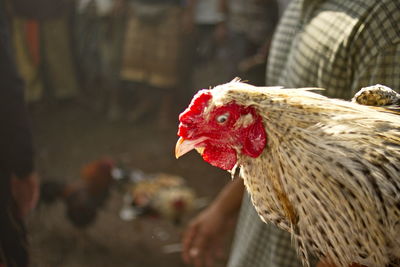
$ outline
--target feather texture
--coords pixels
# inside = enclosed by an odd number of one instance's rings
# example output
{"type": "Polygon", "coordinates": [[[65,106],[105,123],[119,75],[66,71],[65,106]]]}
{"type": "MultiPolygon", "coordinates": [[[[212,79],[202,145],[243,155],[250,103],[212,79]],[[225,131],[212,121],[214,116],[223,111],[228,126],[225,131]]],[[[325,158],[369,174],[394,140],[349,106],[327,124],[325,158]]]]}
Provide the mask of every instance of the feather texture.
{"type": "Polygon", "coordinates": [[[257,87],[235,80],[211,89],[212,97],[207,110],[233,102],[246,107],[252,106],[261,115],[268,138],[267,146],[259,157],[254,158],[241,154],[237,147],[238,160],[236,165],[240,167],[240,173],[251,196],[254,205],[261,218],[266,222],[272,222],[283,229],[291,232],[305,264],[308,264],[308,251],[317,255],[327,257],[340,266],[347,266],[354,261],[368,266],[384,266],[400,256],[400,116],[376,108],[336,99],[330,99],[311,91],[317,88],[287,89],[276,87],[257,87]]]}

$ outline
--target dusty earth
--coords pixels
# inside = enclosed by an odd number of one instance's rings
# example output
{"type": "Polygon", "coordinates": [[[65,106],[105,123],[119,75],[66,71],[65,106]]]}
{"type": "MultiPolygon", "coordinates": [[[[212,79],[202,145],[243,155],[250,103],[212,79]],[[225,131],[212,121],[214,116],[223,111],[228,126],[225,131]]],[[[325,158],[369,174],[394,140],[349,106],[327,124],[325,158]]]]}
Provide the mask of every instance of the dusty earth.
{"type": "MultiPolygon", "coordinates": [[[[37,168],[43,180],[62,180],[71,181],[79,178],[79,169],[83,164],[104,156],[108,156],[133,168],[138,168],[146,172],[163,172],[180,175],[186,178],[188,185],[194,188],[198,196],[212,199],[220,189],[231,177],[226,173],[205,163],[197,153],[193,152],[176,161],[174,154],[174,148],[176,140],[177,120],[178,109],[183,107],[176,102],[175,109],[167,128],[161,129],[151,119],[137,123],[132,123],[125,120],[113,121],[107,120],[104,112],[98,112],[81,103],[67,102],[41,106],[32,109],[33,130],[37,152],[37,168]]],[[[40,205],[28,220],[28,228],[30,232],[31,254],[34,267],[80,267],[87,266],[106,267],[110,266],[123,267],[128,266],[147,267],[175,267],[184,266],[178,253],[164,253],[163,248],[166,245],[179,243],[184,224],[177,226],[168,221],[152,218],[142,218],[131,221],[124,221],[118,216],[122,205],[122,192],[114,189],[105,206],[100,212],[95,223],[87,229],[76,229],[66,218],[62,201],[50,206],[40,205]]]]}

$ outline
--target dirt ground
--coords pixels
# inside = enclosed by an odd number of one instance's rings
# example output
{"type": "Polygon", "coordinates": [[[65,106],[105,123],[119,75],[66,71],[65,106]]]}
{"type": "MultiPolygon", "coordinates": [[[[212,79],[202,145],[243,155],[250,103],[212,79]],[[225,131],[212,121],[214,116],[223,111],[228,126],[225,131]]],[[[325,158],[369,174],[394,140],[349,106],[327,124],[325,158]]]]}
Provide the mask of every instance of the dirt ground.
{"type": "MultiPolygon", "coordinates": [[[[205,163],[197,153],[192,152],[177,161],[174,156],[174,148],[177,138],[176,134],[178,122],[176,113],[166,129],[161,129],[151,120],[138,123],[131,123],[125,120],[115,121],[106,120],[104,113],[91,110],[84,105],[71,102],[48,105],[32,110],[34,136],[37,149],[37,168],[43,180],[71,180],[78,179],[80,167],[89,161],[108,156],[129,166],[151,173],[164,172],[183,176],[200,197],[213,198],[219,190],[230,178],[229,174],[205,163]]],[[[85,230],[74,228],[66,218],[63,202],[59,202],[49,206],[39,206],[29,219],[28,224],[33,265],[35,267],[77,267],[90,266],[103,267],[114,266],[161,267],[184,266],[178,253],[163,253],[163,246],[179,243],[183,226],[175,226],[170,222],[152,218],[143,218],[132,221],[124,221],[118,216],[122,205],[122,193],[114,189],[104,208],[98,215],[96,222],[85,230]]]]}

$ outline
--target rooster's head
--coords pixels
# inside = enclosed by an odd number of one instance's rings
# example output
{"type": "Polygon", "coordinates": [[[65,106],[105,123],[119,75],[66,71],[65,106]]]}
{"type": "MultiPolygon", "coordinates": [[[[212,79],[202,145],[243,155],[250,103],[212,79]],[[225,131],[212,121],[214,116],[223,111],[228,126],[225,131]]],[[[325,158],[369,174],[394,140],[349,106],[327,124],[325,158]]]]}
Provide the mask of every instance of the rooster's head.
{"type": "Polygon", "coordinates": [[[253,106],[241,104],[235,101],[225,97],[221,97],[221,92],[226,90],[223,88],[217,87],[211,90],[200,90],[193,98],[189,106],[179,117],[180,123],[178,133],[179,139],[176,145],[176,149],[175,153],[177,158],[190,151],[195,148],[202,156],[204,160],[212,165],[225,170],[232,170],[237,163],[238,153],[252,157],[258,157],[264,149],[266,144],[266,134],[261,117],[253,106]]]}

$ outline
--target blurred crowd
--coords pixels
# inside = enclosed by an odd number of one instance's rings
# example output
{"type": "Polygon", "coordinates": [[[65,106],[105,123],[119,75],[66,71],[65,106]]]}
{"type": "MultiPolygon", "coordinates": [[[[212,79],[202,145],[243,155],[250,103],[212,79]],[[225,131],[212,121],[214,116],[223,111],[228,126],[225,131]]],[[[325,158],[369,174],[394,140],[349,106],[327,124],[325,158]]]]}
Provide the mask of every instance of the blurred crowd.
{"type": "MultiPolygon", "coordinates": [[[[274,28],[278,19],[279,9],[277,0],[258,0],[246,7],[246,1],[240,1],[210,0],[64,0],[57,1],[39,0],[32,4],[23,0],[7,1],[7,14],[9,19],[13,50],[19,73],[26,82],[26,101],[34,105],[45,101],[57,102],[67,100],[76,100],[83,104],[104,112],[110,120],[125,118],[131,121],[139,121],[151,112],[160,124],[167,122],[179,102],[185,103],[194,92],[196,72],[208,70],[211,62],[217,61],[226,66],[211,74],[214,84],[227,81],[237,76],[257,84],[264,84],[266,56],[274,28]]],[[[200,86],[208,87],[213,84],[204,83],[200,86]]]]}
{"type": "Polygon", "coordinates": [[[123,120],[138,122],[151,118],[161,128],[177,124],[171,123],[196,90],[231,80],[237,76],[254,84],[265,84],[265,66],[272,36],[280,14],[280,6],[286,1],[268,0],[53,0],[0,0],[0,42],[1,108],[2,133],[0,174],[5,179],[1,179],[0,220],[2,227],[0,234],[0,267],[5,262],[10,266],[29,266],[28,240],[23,219],[35,205],[38,199],[39,182],[34,165],[34,152],[26,102],[32,107],[46,107],[50,104],[56,107],[63,103],[77,103],[102,113],[110,120],[123,120]],[[204,77],[198,79],[199,73],[207,73],[204,77]]]}

